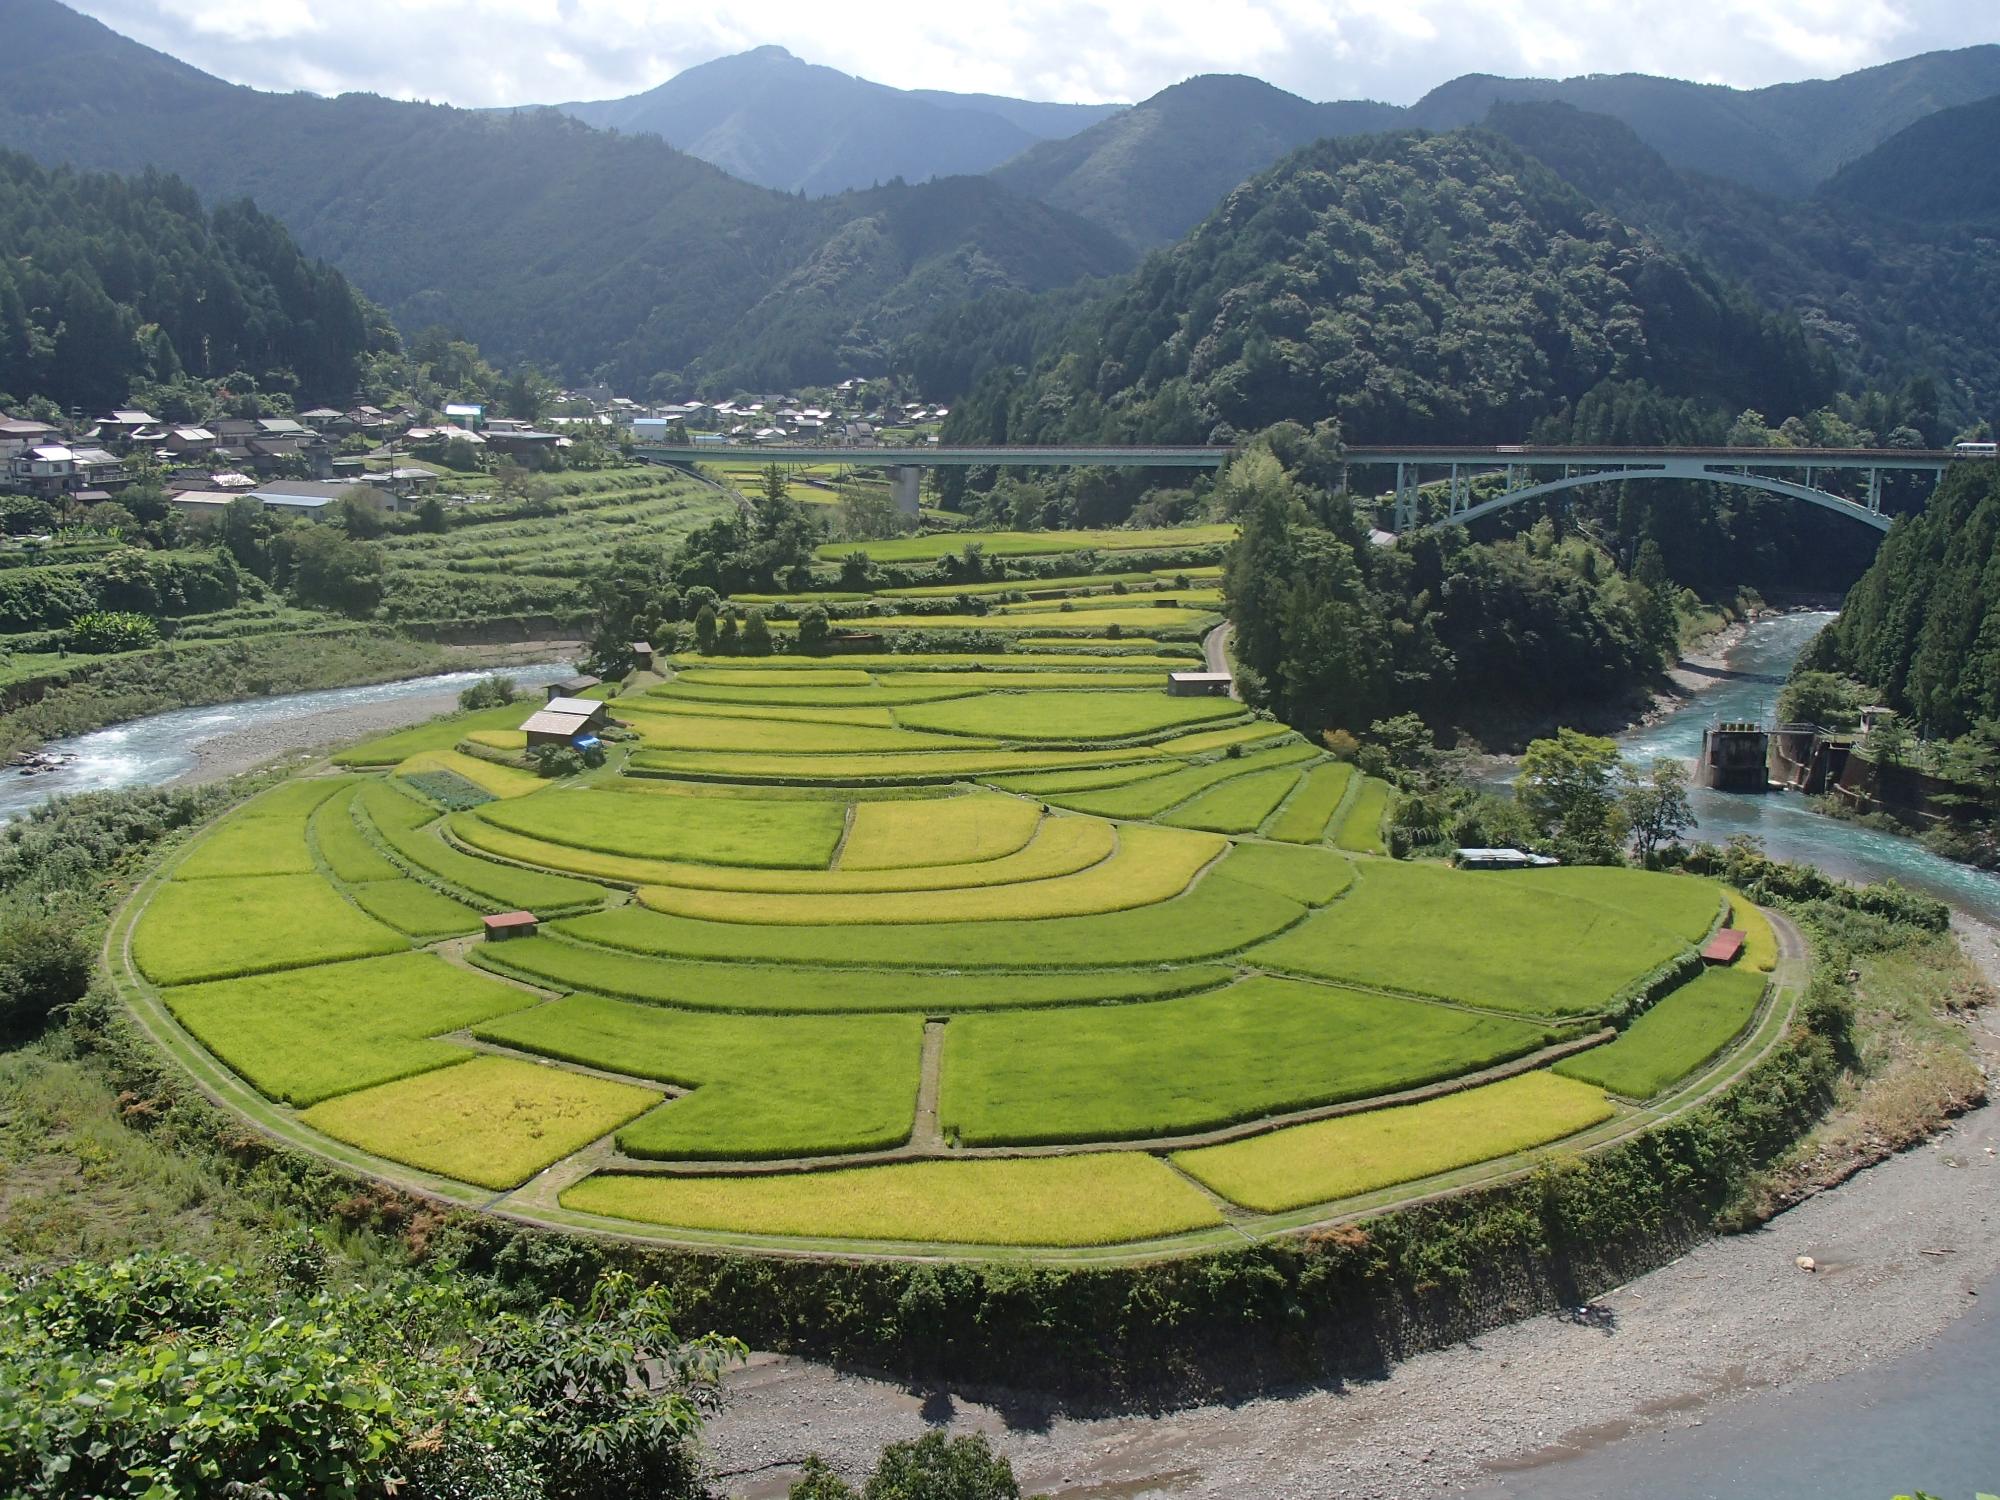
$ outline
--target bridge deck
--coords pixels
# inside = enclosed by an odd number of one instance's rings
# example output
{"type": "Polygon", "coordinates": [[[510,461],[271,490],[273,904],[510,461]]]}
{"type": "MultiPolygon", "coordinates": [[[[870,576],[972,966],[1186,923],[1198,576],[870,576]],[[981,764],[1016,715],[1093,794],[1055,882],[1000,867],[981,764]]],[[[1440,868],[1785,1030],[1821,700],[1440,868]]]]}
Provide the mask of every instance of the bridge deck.
{"type": "Polygon", "coordinates": [[[1810,468],[1861,467],[1934,469],[1963,457],[1952,450],[1924,449],[1818,449],[1750,447],[1558,447],[1523,445],[1469,446],[1396,446],[1352,445],[1344,451],[1349,464],[1403,463],[1430,466],[1454,463],[1493,466],[1510,464],[1527,467],[1621,463],[1641,464],[1669,460],[1762,467],[1810,468]]]}
{"type": "Polygon", "coordinates": [[[1222,447],[1148,446],[877,447],[775,444],[750,446],[703,445],[697,446],[637,445],[635,455],[657,462],[678,463],[706,462],[818,464],[829,463],[874,467],[1006,466],[1021,467],[1101,466],[1120,467],[1220,468],[1233,450],[1222,447]]]}
{"type": "MultiPolygon", "coordinates": [[[[1234,451],[1221,446],[1089,445],[874,447],[823,445],[638,445],[636,455],[657,462],[767,462],[892,467],[985,466],[1040,467],[1082,466],[1219,468],[1234,451]]],[[[1937,469],[1966,456],[1947,449],[1826,449],[1703,447],[1352,445],[1344,453],[1350,465],[1382,464],[1550,467],[1566,465],[1643,464],[1672,461],[1789,469],[1826,468],[1937,469]]]]}

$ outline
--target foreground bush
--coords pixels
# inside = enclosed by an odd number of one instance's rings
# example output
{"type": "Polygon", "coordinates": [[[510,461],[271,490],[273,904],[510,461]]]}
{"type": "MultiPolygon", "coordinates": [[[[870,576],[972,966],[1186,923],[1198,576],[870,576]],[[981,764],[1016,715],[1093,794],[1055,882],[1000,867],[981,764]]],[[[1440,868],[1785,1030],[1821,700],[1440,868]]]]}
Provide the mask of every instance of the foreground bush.
{"type": "Polygon", "coordinates": [[[76,915],[63,904],[10,903],[0,904],[0,1040],[35,1032],[56,1009],[80,999],[90,984],[95,954],[78,929],[76,915]]]}
{"type": "Polygon", "coordinates": [[[932,1431],[922,1438],[888,1445],[864,1487],[859,1492],[835,1475],[816,1455],[807,1459],[804,1476],[789,1491],[790,1500],[1019,1500],[1020,1490],[1008,1460],[993,1453],[983,1434],[948,1441],[942,1432],[932,1431]]]}
{"type": "Polygon", "coordinates": [[[461,1279],[408,1277],[375,1290],[285,1289],[256,1274],[176,1256],[143,1254],[107,1265],[80,1264],[24,1281],[0,1281],[0,1491],[12,1496],[188,1497],[230,1495],[481,1497],[512,1500],[695,1496],[703,1492],[690,1442],[735,1345],[712,1337],[683,1343],[668,1325],[662,1296],[609,1276],[583,1307],[555,1299],[530,1315],[505,1310],[461,1279]]]}

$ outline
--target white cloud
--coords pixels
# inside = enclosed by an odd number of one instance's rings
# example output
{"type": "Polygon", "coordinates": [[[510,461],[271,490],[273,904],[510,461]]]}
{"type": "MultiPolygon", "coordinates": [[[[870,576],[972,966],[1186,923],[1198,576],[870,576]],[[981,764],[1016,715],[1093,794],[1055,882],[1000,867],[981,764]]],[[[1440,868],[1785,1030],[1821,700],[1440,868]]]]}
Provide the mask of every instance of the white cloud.
{"type": "Polygon", "coordinates": [[[615,96],[648,87],[695,63],[766,42],[883,83],[1071,100],[1137,99],[1197,72],[1249,72],[1314,99],[1371,97],[1406,103],[1461,72],[1544,75],[1639,71],[1748,86],[1846,71],[1924,50],[2000,40],[2000,9],[1989,0],[1005,0],[978,6],[895,0],[838,8],[787,0],[719,13],[664,0],[159,0],[71,0],[125,34],[232,80],[270,89],[360,90],[474,106],[615,96]]]}

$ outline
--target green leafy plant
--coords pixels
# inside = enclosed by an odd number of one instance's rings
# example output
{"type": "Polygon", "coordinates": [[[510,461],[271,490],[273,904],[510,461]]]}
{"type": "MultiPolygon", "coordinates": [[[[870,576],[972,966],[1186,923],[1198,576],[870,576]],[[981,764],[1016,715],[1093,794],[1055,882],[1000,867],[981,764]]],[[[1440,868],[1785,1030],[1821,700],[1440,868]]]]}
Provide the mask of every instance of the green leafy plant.
{"type": "Polygon", "coordinates": [[[71,649],[90,654],[102,654],[141,649],[159,642],[159,627],[149,616],[128,611],[96,610],[78,616],[69,624],[68,643],[71,649]]]}

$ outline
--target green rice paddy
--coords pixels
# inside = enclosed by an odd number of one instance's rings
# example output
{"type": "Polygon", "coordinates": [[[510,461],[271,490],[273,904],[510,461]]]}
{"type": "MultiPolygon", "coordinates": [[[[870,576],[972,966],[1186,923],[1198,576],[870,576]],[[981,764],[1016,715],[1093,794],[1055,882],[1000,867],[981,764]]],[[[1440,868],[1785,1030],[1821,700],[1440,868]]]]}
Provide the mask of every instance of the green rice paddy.
{"type": "Polygon", "coordinates": [[[567,1209],[659,1225],[777,1236],[996,1246],[1065,1246],[1111,1244],[1218,1226],[1223,1218],[1214,1204],[1155,1157],[1126,1152],[1005,1160],[922,1161],[804,1174],[726,1177],[596,1175],[568,1190],[561,1200],[567,1209]]]}
{"type": "Polygon", "coordinates": [[[909,1139],[918,1091],[922,1020],[914,1015],[758,1016],[686,1010],[578,994],[554,1003],[500,1017],[476,1028],[480,1039],[586,1066],[688,1088],[692,1092],[649,1113],[620,1132],[619,1145],[634,1157],[739,1160],[839,1154],[897,1146],[909,1139]]]}
{"type": "Polygon", "coordinates": [[[543,779],[518,751],[529,704],[453,716],[343,751],[348,772],[286,781],[200,834],[143,894],[129,939],[133,974],[177,1026],[272,1108],[381,1165],[449,1179],[532,1214],[555,1204],[649,1233],[994,1248],[1088,1247],[1220,1232],[1219,1195],[1255,1219],[1383,1191],[1574,1136],[1697,1073],[1749,1028],[1777,946],[1755,908],[1731,902],[1752,941],[1742,965],[1668,991],[1609,1042],[1497,1083],[1462,1084],[1533,1065],[1551,1042],[1586,1035],[1686,968],[1727,900],[1712,882],[1615,868],[1476,873],[1387,859],[1381,842],[1394,791],[1232,700],[1168,695],[1173,647],[1126,651],[1103,628],[1136,610],[1193,629],[1212,600],[1213,573],[1190,588],[1091,593],[976,617],[980,629],[1078,630],[1030,650],[688,658],[612,706],[611,760],[576,777],[543,779]],[[539,936],[483,938],[482,915],[520,907],[542,919],[539,936]]]}
{"type": "MultiPolygon", "coordinates": [[[[1563,892],[1536,886],[1531,872],[1476,873],[1373,859],[1359,869],[1354,887],[1336,903],[1247,956],[1273,968],[1531,1015],[1574,1016],[1603,1012],[1638,981],[1686,950],[1690,939],[1667,926],[1583,897],[1591,884],[1571,881],[1563,892]]],[[[1716,888],[1687,879],[1687,887],[1711,896],[1716,888]]],[[[1618,876],[1635,872],[1578,870],[1574,874],[1618,876]]],[[[1664,886],[1687,877],[1652,874],[1664,886]]],[[[1669,903],[1679,891],[1662,890],[1669,903]]]]}
{"type": "Polygon", "coordinates": [[[1543,1029],[1518,1021],[1297,981],[1260,977],[1214,993],[1117,1007],[1075,1007],[959,1017],[947,1026],[940,1114],[947,1132],[968,1145],[1029,1144],[1168,1136],[1410,1088],[1473,1071],[1534,1050],[1543,1043],[1543,1029]],[[1199,1067],[1191,1067],[1190,1038],[1198,1038],[1199,1067]]]}
{"type": "Polygon", "coordinates": [[[165,996],[175,1017],[208,1048],[270,1098],[303,1107],[331,1097],[466,1060],[466,1048],[434,1038],[535,1003],[534,994],[456,967],[430,954],[408,953],[173,988],[165,996]]]}
{"type": "Polygon", "coordinates": [[[1613,1042],[1556,1063],[1553,1071],[1634,1099],[1650,1099],[1709,1060],[1743,1031],[1755,1014],[1766,987],[1767,976],[1754,968],[1712,968],[1659,1001],[1639,1016],[1613,1042]]]}

